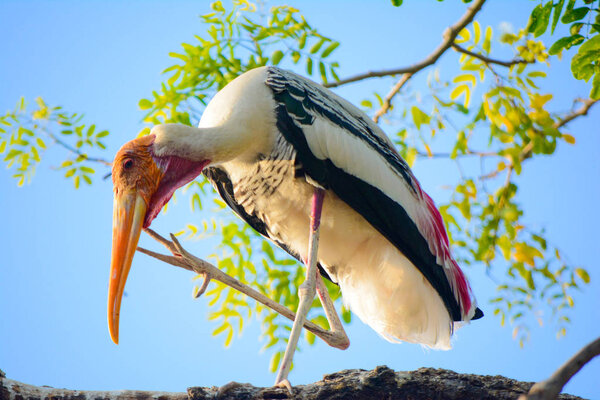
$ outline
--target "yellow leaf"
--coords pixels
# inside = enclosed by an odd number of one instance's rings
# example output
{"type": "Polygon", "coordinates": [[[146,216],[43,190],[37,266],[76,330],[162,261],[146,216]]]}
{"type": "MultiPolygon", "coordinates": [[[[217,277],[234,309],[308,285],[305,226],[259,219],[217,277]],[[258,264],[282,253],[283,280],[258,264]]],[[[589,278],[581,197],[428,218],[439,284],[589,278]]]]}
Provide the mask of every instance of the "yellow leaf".
{"type": "Polygon", "coordinates": [[[455,42],[456,44],[460,44],[466,42],[471,38],[471,34],[469,30],[467,28],[463,28],[459,33],[455,42]]]}
{"type": "Polygon", "coordinates": [[[433,155],[429,145],[427,144],[425,144],[425,148],[427,152],[427,153],[430,158],[434,156],[433,155]]]}
{"type": "Polygon", "coordinates": [[[466,84],[462,84],[453,89],[451,93],[450,92],[450,97],[453,101],[454,100],[459,97],[462,93],[467,91],[470,89],[469,88],[466,84]]]}
{"type": "Polygon", "coordinates": [[[454,83],[463,82],[470,82],[474,88],[475,84],[476,85],[477,80],[475,76],[471,74],[467,73],[467,74],[460,75],[454,78],[453,81],[454,83]]]}
{"type": "Polygon", "coordinates": [[[480,25],[477,21],[473,21],[474,37],[474,42],[477,43],[478,43],[481,37],[481,30],[480,25]]]}
{"type": "Polygon", "coordinates": [[[562,137],[567,143],[571,144],[575,144],[576,140],[575,139],[572,135],[567,134],[563,134],[562,137]]]}

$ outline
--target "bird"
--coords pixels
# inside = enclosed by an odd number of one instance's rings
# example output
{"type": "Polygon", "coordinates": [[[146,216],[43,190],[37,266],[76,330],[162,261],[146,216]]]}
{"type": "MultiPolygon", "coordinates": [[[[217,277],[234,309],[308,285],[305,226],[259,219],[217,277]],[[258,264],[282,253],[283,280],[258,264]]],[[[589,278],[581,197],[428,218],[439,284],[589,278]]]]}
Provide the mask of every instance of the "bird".
{"type": "MultiPolygon", "coordinates": [[[[383,130],[358,108],[323,86],[292,72],[271,65],[246,71],[216,93],[203,112],[198,127],[176,124],[154,125],[149,134],[126,143],[116,154],[112,168],[114,190],[112,255],[109,285],[108,319],[111,338],[117,344],[121,301],[127,277],[142,229],[149,227],[176,190],[204,174],[230,208],[256,231],[307,265],[308,302],[312,303],[315,283],[322,276],[339,285],[344,303],[363,321],[387,341],[417,343],[433,349],[451,349],[451,335],[456,328],[483,316],[467,279],[453,257],[443,220],[431,197],[427,194],[383,130]]],[[[288,349],[292,355],[283,360],[276,383],[286,382],[295,346],[290,338],[288,349]]],[[[306,311],[299,308],[296,319],[305,318],[306,311]]]]}

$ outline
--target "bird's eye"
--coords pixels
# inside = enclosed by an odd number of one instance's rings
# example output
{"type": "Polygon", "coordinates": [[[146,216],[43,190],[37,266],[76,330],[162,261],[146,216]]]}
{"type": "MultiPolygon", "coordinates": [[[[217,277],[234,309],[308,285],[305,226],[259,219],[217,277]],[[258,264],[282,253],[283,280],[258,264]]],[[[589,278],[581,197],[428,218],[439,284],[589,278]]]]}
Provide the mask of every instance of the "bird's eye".
{"type": "Polygon", "coordinates": [[[126,170],[131,169],[129,168],[133,167],[133,161],[132,159],[128,159],[123,162],[123,168],[126,170]]]}

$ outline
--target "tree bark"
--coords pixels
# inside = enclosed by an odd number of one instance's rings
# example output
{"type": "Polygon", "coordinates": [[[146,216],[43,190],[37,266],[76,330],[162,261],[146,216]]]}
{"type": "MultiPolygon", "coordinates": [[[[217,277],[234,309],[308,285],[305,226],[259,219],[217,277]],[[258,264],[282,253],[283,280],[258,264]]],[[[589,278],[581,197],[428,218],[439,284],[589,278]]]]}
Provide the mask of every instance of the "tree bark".
{"type": "MultiPolygon", "coordinates": [[[[185,392],[116,391],[89,391],[58,389],[45,386],[38,387],[7,379],[0,370],[0,400],[144,400],[148,399],[163,400],[246,399],[284,399],[293,398],[306,400],[357,399],[365,400],[378,399],[416,400],[420,399],[443,400],[480,400],[491,399],[500,400],[517,399],[519,395],[527,393],[534,383],[522,382],[500,376],[486,376],[458,373],[444,369],[422,368],[415,371],[405,371],[395,372],[384,365],[371,370],[345,370],[327,375],[319,382],[293,387],[293,396],[286,389],[270,387],[266,388],[233,382],[221,387],[191,387],[185,392]]],[[[575,396],[561,394],[558,399],[569,400],[582,399],[575,396]]]]}

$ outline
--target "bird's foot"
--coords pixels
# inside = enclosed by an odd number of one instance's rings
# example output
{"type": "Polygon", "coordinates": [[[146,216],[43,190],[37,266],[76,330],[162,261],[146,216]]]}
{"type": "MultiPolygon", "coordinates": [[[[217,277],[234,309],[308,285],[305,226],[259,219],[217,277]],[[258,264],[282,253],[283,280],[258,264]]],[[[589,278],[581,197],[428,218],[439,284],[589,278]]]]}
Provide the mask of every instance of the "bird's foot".
{"type": "Polygon", "coordinates": [[[289,394],[293,395],[292,385],[287,378],[279,382],[274,385],[276,387],[281,388],[285,388],[288,390],[289,394]]]}

